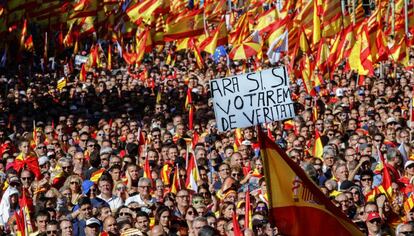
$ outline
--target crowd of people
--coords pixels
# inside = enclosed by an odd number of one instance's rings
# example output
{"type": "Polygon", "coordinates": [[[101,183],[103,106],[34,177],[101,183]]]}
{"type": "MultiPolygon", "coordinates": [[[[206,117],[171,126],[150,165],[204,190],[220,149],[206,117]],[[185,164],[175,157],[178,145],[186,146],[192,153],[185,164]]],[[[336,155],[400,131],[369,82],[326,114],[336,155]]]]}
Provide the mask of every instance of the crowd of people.
{"type": "MultiPolygon", "coordinates": [[[[175,64],[166,63],[168,48],[149,53],[140,67],[128,68],[121,58],[114,58],[114,69],[97,68],[87,74],[86,81],[80,81],[77,70],[67,73],[63,59],[44,71],[36,71],[24,64],[2,71],[0,79],[0,161],[1,179],[0,226],[3,234],[18,234],[21,209],[28,210],[24,223],[30,235],[206,235],[234,235],[234,215],[244,235],[283,235],[268,217],[270,208],[257,134],[255,128],[245,128],[222,133],[218,132],[209,91],[209,80],[254,70],[254,63],[233,61],[229,63],[224,56],[215,61],[205,56],[206,67],[199,70],[195,57],[189,52],[176,53],[175,64]],[[197,189],[188,187],[190,152],[194,157],[198,166],[197,189]],[[246,192],[250,197],[251,225],[245,224],[246,192]],[[194,108],[193,129],[189,129],[189,105],[194,108]],[[58,90],[57,83],[61,76],[66,76],[67,84],[58,90]],[[192,98],[190,104],[185,104],[189,92],[192,98]]],[[[354,72],[339,68],[321,86],[316,96],[308,95],[300,78],[291,77],[291,91],[295,106],[296,117],[289,121],[276,121],[263,127],[269,135],[314,181],[325,195],[368,235],[414,235],[414,205],[413,201],[414,153],[412,149],[412,99],[414,79],[413,71],[387,61],[376,69],[376,74],[361,81],[354,72]],[[384,185],[385,168],[391,177],[392,192],[380,191],[384,185]],[[320,158],[313,152],[317,132],[324,148],[320,158]]],[[[271,67],[263,63],[262,68],[271,67]]]]}

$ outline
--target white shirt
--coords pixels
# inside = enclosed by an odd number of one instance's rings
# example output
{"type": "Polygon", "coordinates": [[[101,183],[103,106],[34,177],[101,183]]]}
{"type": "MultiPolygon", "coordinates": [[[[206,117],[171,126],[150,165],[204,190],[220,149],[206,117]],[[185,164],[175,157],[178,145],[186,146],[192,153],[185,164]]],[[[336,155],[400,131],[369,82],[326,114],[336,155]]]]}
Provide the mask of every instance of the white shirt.
{"type": "Polygon", "coordinates": [[[123,205],[123,200],[120,198],[116,196],[112,195],[112,197],[108,199],[105,199],[101,194],[97,196],[97,197],[103,200],[108,203],[113,213],[117,211],[117,209],[123,205]]]}
{"type": "MultiPolygon", "coordinates": [[[[125,204],[127,207],[130,203],[134,202],[136,202],[141,206],[147,206],[148,204],[141,198],[140,194],[136,194],[138,195],[135,195],[126,199],[125,204]]],[[[155,204],[156,201],[154,197],[153,199],[152,196],[149,201],[151,204],[155,204]]]]}

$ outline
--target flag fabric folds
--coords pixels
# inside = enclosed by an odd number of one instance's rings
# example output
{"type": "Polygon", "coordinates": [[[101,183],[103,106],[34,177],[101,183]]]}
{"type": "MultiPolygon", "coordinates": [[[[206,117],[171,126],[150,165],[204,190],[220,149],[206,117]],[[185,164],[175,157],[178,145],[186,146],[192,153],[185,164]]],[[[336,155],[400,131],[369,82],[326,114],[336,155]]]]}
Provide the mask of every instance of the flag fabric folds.
{"type": "Polygon", "coordinates": [[[166,31],[164,35],[164,40],[169,41],[200,35],[204,33],[204,22],[203,9],[198,10],[194,10],[182,13],[177,16],[173,16],[169,18],[167,18],[165,28],[166,31]]]}
{"type": "Polygon", "coordinates": [[[279,231],[283,234],[290,235],[306,235],[310,236],[317,235],[331,235],[334,231],[336,236],[354,235],[364,235],[360,230],[321,192],[316,185],[296,163],[292,160],[260,130],[259,134],[259,138],[261,145],[261,153],[265,170],[266,182],[268,190],[269,206],[270,211],[269,216],[271,222],[278,226],[279,231]]]}

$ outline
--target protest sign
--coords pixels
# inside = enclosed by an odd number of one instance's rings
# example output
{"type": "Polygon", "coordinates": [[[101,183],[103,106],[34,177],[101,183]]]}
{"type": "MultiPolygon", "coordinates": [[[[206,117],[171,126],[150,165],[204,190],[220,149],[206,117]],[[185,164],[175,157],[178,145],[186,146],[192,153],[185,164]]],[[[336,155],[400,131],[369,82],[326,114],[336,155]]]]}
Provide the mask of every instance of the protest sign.
{"type": "Polygon", "coordinates": [[[262,71],[247,73],[210,81],[210,89],[213,100],[213,105],[218,129],[223,132],[237,128],[250,127],[258,124],[287,119],[295,116],[293,103],[291,99],[291,92],[289,86],[289,79],[285,67],[269,69],[262,71]]]}
{"type": "Polygon", "coordinates": [[[75,65],[80,65],[87,62],[88,58],[87,56],[76,55],[75,58],[75,65]]]}

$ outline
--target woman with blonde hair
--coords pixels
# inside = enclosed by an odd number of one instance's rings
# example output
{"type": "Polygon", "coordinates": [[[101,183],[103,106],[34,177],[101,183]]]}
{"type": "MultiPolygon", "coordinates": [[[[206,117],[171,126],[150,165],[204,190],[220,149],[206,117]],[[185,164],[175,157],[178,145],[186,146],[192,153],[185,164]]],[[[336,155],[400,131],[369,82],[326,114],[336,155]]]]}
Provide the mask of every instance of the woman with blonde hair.
{"type": "Polygon", "coordinates": [[[67,199],[74,205],[77,205],[79,199],[81,198],[82,194],[82,187],[81,189],[82,183],[82,178],[77,175],[70,175],[66,180],[64,184],[64,187],[69,188],[71,192],[71,199],[67,199]]]}

